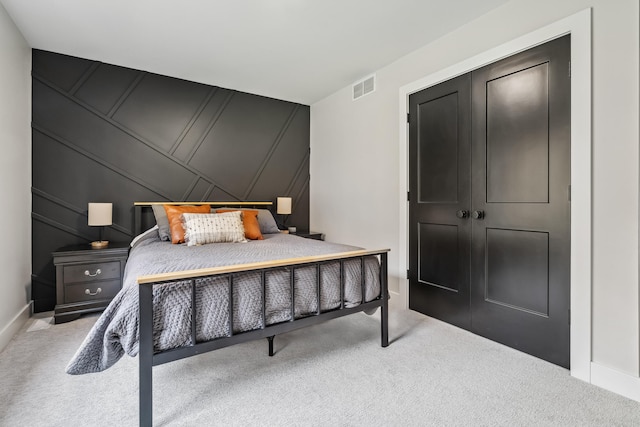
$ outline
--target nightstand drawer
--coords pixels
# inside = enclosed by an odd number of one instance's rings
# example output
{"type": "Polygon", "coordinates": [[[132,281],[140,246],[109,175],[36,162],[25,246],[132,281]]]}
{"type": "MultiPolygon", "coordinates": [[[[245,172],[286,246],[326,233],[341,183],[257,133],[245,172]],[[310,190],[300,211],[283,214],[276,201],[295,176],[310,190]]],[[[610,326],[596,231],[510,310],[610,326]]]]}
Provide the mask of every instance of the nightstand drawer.
{"type": "Polygon", "coordinates": [[[65,303],[69,303],[113,298],[118,292],[121,284],[119,277],[114,280],[100,281],[101,282],[96,281],[88,283],[81,283],[65,286],[65,303]]]}
{"type": "Polygon", "coordinates": [[[110,302],[122,287],[122,279],[128,255],[129,247],[129,242],[110,242],[108,247],[103,249],[94,249],[88,244],[80,244],[63,247],[52,253],[53,260],[56,270],[56,302],[54,318],[56,324],[71,321],[86,313],[100,311],[107,307],[110,302]]]}
{"type": "Polygon", "coordinates": [[[86,264],[64,266],[64,283],[66,284],[80,282],[90,282],[99,280],[116,279],[120,277],[120,261],[114,261],[112,262],[106,262],[86,264]]]}

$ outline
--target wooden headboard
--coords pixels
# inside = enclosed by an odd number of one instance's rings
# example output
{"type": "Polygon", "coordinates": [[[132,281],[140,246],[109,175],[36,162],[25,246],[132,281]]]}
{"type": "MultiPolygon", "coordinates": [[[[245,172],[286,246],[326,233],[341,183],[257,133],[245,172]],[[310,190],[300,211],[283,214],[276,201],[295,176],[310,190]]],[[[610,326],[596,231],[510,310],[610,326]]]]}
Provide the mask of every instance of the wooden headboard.
{"type": "Polygon", "coordinates": [[[202,205],[206,204],[215,207],[259,208],[271,210],[274,203],[270,201],[248,202],[217,202],[213,201],[181,202],[134,202],[134,237],[138,235],[145,230],[152,227],[155,223],[155,218],[153,215],[151,206],[156,205],[174,205],[178,206],[183,205],[202,205]]]}

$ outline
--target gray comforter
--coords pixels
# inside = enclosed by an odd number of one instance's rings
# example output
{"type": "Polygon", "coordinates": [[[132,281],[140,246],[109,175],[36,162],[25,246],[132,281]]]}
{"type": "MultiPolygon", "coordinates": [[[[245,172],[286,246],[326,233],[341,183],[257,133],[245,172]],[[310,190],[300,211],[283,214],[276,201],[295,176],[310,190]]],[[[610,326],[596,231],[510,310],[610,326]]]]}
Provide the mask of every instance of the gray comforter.
{"type": "MultiPolygon", "coordinates": [[[[160,241],[155,231],[137,241],[128,258],[122,289],[99,318],[66,368],[68,374],[82,374],[102,371],[110,367],[125,354],[135,357],[138,353],[138,318],[139,314],[137,277],[158,273],[334,253],[355,250],[359,248],[282,234],[266,234],[265,240],[242,243],[211,244],[193,247],[172,244],[160,241]]],[[[178,282],[154,287],[154,346],[157,351],[191,344],[191,290],[189,282],[178,282]]],[[[229,299],[228,280],[223,277],[196,280],[196,319],[197,342],[229,335],[229,299]]],[[[233,313],[233,333],[256,329],[262,327],[262,289],[259,273],[248,272],[234,277],[233,313]]],[[[272,324],[291,319],[290,269],[283,268],[268,272],[266,279],[266,324],[272,324]]],[[[315,284],[316,270],[312,266],[295,269],[295,318],[304,317],[317,311],[317,289],[315,284]]],[[[321,266],[321,311],[340,307],[339,262],[330,262],[321,266]]],[[[360,260],[350,260],[345,263],[345,307],[356,306],[362,301],[360,260]]],[[[365,263],[365,300],[370,301],[380,296],[379,267],[377,257],[368,257],[365,263]]]]}

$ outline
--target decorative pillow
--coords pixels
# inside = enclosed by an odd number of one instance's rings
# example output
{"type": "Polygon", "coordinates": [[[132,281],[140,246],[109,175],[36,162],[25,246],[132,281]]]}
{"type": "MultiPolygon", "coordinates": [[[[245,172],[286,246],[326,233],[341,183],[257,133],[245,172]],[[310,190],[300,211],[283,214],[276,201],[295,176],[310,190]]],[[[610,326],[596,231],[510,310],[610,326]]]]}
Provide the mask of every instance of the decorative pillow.
{"type": "Polygon", "coordinates": [[[246,242],[244,228],[240,211],[233,211],[233,212],[214,214],[209,213],[201,214],[185,213],[181,215],[182,219],[182,223],[185,231],[185,240],[188,246],[202,245],[209,243],[242,242],[246,242]]]}
{"type": "Polygon", "coordinates": [[[270,234],[279,233],[278,227],[272,213],[266,209],[259,209],[237,208],[232,208],[227,207],[216,209],[216,212],[222,210],[254,210],[258,212],[257,217],[261,233],[262,234],[270,234]]]}
{"type": "Polygon", "coordinates": [[[169,223],[166,212],[163,205],[151,205],[156,221],[158,228],[158,233],[161,240],[166,241],[171,241],[171,237],[169,223]]]}
{"type": "Polygon", "coordinates": [[[261,232],[264,234],[270,234],[279,233],[280,231],[278,227],[274,217],[271,211],[264,209],[260,209],[262,210],[258,210],[258,221],[260,225],[261,232]]]}
{"type": "MultiPolygon", "coordinates": [[[[242,215],[242,219],[244,228],[245,238],[253,240],[263,240],[257,216],[258,216],[258,211],[245,209],[240,211],[242,215]]],[[[217,209],[216,212],[221,213],[236,211],[239,211],[235,209],[217,209]]]]}
{"type": "Polygon", "coordinates": [[[194,206],[186,205],[188,206],[180,205],[163,205],[167,215],[171,237],[171,241],[173,244],[184,243],[184,231],[181,220],[180,215],[184,213],[210,213],[210,205],[206,205],[194,206]]]}

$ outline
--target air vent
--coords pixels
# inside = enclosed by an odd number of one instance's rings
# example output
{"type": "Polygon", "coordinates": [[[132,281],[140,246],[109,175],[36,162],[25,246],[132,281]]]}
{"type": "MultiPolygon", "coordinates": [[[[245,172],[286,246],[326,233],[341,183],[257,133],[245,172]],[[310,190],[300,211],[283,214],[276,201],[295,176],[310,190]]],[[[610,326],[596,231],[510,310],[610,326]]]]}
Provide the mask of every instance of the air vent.
{"type": "Polygon", "coordinates": [[[358,82],[353,85],[353,101],[359,98],[375,91],[375,75],[372,75],[358,82]]]}

